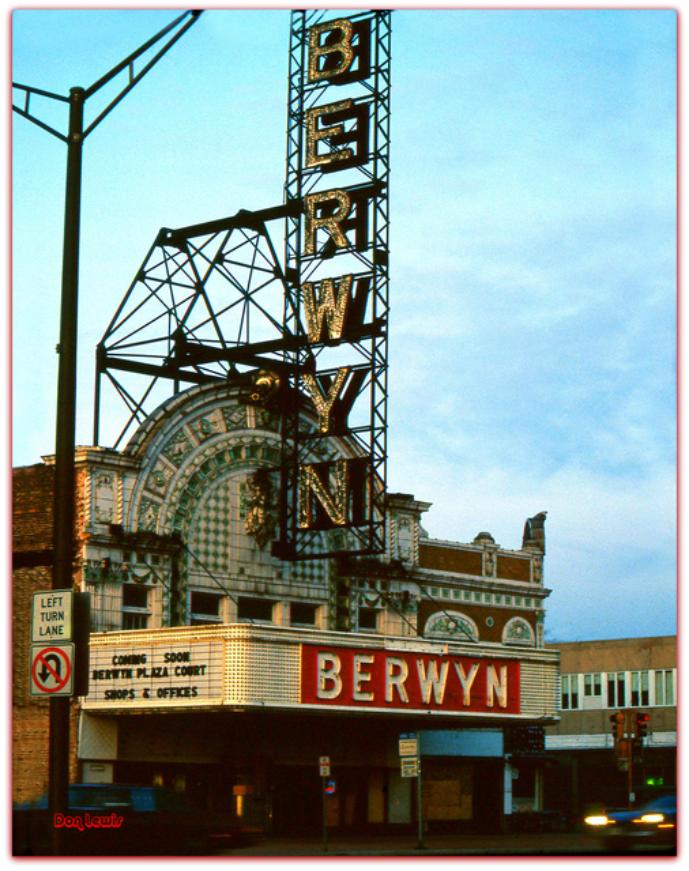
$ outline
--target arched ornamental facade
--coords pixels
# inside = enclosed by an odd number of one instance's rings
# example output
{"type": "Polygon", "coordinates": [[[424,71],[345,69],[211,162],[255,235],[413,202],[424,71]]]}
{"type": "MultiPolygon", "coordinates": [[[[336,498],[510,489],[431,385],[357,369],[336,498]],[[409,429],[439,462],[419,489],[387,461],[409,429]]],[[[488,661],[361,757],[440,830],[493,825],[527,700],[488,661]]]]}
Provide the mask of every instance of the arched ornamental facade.
{"type": "MultiPolygon", "coordinates": [[[[79,726],[76,753],[80,779],[163,783],[185,791],[200,806],[229,812],[238,824],[267,831],[319,830],[319,756],[329,756],[336,788],[328,803],[331,824],[337,828],[414,826],[416,779],[402,776],[397,748],[401,733],[419,735],[429,826],[472,830],[509,824],[513,806],[538,808],[541,760],[512,751],[517,736],[557,719],[557,654],[543,646],[544,601],[550,591],[543,586],[544,539],[530,534],[530,517],[519,550],[504,549],[485,531],[467,543],[431,539],[422,528],[421,516],[431,506],[407,494],[387,495],[386,552],[378,557],[281,560],[271,552],[278,528],[279,420],[270,411],[244,402],[235,388],[215,385],[191,388],[167,401],[146,420],[123,451],[84,447],[77,451],[79,522],[75,585],[93,596],[89,694],[78,701],[79,726]],[[520,767],[530,795],[514,798],[514,770],[520,767]]],[[[348,442],[331,440],[329,460],[354,454],[348,442]]]]}

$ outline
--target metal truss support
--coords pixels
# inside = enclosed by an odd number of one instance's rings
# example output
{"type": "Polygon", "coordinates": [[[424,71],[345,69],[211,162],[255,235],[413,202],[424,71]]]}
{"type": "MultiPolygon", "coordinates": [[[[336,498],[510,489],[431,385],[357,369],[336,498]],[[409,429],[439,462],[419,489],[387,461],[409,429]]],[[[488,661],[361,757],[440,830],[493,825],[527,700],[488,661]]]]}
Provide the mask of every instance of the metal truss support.
{"type": "MultiPolygon", "coordinates": [[[[283,331],[282,311],[286,282],[268,226],[277,221],[281,228],[290,208],[283,205],[257,211],[241,211],[230,217],[176,229],[161,229],[98,345],[96,357],[96,396],[101,395],[103,375],[125,404],[130,415],[111,444],[117,449],[134,426],[140,424],[170,392],[169,384],[203,385],[212,383],[250,385],[252,374],[259,368],[281,373],[286,367],[286,348],[294,347],[301,340],[283,331]]],[[[94,421],[94,442],[100,441],[99,401],[94,421]]]]}

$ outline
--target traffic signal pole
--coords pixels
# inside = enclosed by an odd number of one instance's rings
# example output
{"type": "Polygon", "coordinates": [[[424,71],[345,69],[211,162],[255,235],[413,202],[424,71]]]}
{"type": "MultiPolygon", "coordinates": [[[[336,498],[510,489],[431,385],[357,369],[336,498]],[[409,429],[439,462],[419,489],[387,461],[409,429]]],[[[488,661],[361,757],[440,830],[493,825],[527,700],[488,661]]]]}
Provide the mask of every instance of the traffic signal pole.
{"type": "Polygon", "coordinates": [[[627,793],[628,807],[631,811],[633,807],[635,797],[633,791],[633,759],[634,741],[633,737],[634,725],[634,711],[626,711],[626,724],[628,740],[627,741],[627,756],[628,760],[627,771],[627,793]]]}
{"type": "Polygon", "coordinates": [[[614,750],[620,770],[626,769],[627,795],[628,808],[632,809],[636,798],[633,787],[634,783],[633,771],[634,767],[635,749],[642,750],[646,739],[651,718],[647,712],[635,710],[617,711],[610,716],[611,729],[614,750]]]}

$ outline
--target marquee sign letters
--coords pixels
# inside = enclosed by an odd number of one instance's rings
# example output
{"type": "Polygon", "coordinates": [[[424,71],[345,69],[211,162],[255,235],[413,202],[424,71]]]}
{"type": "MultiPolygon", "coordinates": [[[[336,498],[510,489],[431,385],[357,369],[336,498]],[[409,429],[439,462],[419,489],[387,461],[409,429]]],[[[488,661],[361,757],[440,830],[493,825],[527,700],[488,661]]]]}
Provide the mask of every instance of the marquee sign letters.
{"type": "Polygon", "coordinates": [[[416,652],[302,645],[301,664],[301,703],[323,706],[387,708],[399,709],[512,715],[520,713],[520,665],[518,661],[464,656],[445,656],[416,652]]]}

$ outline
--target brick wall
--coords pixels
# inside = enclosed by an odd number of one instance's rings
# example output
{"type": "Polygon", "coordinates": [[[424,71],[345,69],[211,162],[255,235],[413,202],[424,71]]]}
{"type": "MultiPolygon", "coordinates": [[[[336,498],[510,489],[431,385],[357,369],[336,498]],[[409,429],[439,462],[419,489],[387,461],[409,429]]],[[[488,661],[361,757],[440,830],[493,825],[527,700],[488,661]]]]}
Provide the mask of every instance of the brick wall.
{"type": "Polygon", "coordinates": [[[39,553],[52,549],[54,467],[39,464],[13,470],[13,553],[39,553]]]}
{"type": "MultiPolygon", "coordinates": [[[[12,788],[13,803],[28,801],[46,793],[48,785],[49,700],[31,697],[29,679],[31,636],[31,608],[33,593],[52,587],[52,555],[54,468],[43,464],[13,469],[13,540],[12,643],[13,647],[12,788]]],[[[78,780],[76,752],[76,706],[72,705],[71,721],[70,781],[78,780]]]]}
{"type": "Polygon", "coordinates": [[[443,571],[458,572],[475,575],[480,577],[483,573],[482,566],[482,554],[477,551],[471,551],[454,548],[443,547],[438,545],[420,544],[419,549],[419,567],[443,571]]]}

